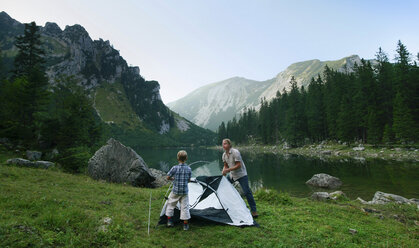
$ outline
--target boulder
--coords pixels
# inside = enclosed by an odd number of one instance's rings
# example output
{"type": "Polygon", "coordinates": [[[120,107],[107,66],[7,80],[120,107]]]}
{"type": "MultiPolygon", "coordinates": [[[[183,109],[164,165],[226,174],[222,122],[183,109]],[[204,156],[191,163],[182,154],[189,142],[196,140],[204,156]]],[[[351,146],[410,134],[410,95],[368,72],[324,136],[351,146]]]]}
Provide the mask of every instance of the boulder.
{"type": "Polygon", "coordinates": [[[331,193],[325,192],[314,192],[311,197],[314,200],[322,201],[331,200],[336,200],[341,197],[346,195],[341,191],[336,191],[331,193]]]}
{"type": "Polygon", "coordinates": [[[324,201],[329,200],[331,199],[329,193],[325,192],[314,192],[311,197],[313,200],[324,201]]]}
{"type": "Polygon", "coordinates": [[[42,152],[36,151],[32,151],[28,150],[27,149],[26,154],[27,159],[32,160],[32,161],[39,160],[41,158],[42,154],[42,152]]]}
{"type": "Polygon", "coordinates": [[[330,150],[324,150],[319,152],[321,153],[319,154],[326,155],[331,155],[332,153],[332,151],[330,150]]]}
{"type": "Polygon", "coordinates": [[[316,187],[329,188],[333,189],[334,188],[339,188],[342,184],[341,180],[340,179],[329,175],[324,173],[319,173],[321,174],[316,174],[310,179],[305,183],[307,184],[316,187]]]}
{"type": "Polygon", "coordinates": [[[131,148],[125,146],[118,141],[112,138],[107,141],[107,144],[101,147],[90,159],[88,163],[88,173],[91,178],[98,180],[105,180],[109,182],[122,183],[128,183],[134,186],[139,186],[152,187],[151,183],[156,179],[152,176],[147,165],[141,157],[131,148]]]}
{"type": "Polygon", "coordinates": [[[353,150],[356,151],[364,151],[365,149],[366,148],[362,146],[362,145],[361,143],[358,147],[354,147],[353,150]]]}
{"type": "Polygon", "coordinates": [[[11,159],[6,160],[7,164],[13,164],[23,166],[31,167],[33,166],[33,162],[26,159],[20,158],[11,158],[11,159]]]}
{"type": "Polygon", "coordinates": [[[49,168],[54,166],[56,165],[52,162],[46,161],[31,161],[26,159],[20,158],[13,158],[7,160],[7,164],[12,164],[29,167],[40,168],[48,169],[49,168]]]}
{"type": "Polygon", "coordinates": [[[390,203],[407,204],[414,204],[419,206],[419,202],[415,201],[415,199],[410,200],[401,196],[393,194],[377,191],[374,195],[373,199],[370,201],[366,201],[359,197],[358,196],[357,200],[364,204],[386,204],[390,203]]]}
{"type": "Polygon", "coordinates": [[[48,161],[36,161],[32,163],[36,164],[35,165],[35,167],[40,168],[44,168],[46,169],[54,166],[56,165],[52,162],[48,161]]]}
{"type": "Polygon", "coordinates": [[[152,186],[156,188],[161,187],[171,182],[168,180],[167,179],[167,173],[164,172],[160,170],[152,168],[149,168],[149,170],[152,175],[155,179],[155,181],[153,181],[152,186]]]}

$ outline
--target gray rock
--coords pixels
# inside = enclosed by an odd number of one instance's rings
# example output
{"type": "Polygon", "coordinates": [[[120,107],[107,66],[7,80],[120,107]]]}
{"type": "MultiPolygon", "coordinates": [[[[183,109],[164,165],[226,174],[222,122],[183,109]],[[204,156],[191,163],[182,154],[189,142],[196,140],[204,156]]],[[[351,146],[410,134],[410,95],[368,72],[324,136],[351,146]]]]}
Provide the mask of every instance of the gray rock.
{"type": "Polygon", "coordinates": [[[354,147],[353,150],[356,151],[364,151],[365,149],[366,148],[362,146],[362,145],[361,143],[358,147],[354,147]]]}
{"type": "Polygon", "coordinates": [[[351,229],[350,227],[349,231],[351,234],[355,234],[359,232],[355,229],[351,229]]]}
{"type": "Polygon", "coordinates": [[[329,193],[325,192],[314,192],[311,197],[313,200],[324,201],[329,200],[331,199],[329,193]]]}
{"type": "Polygon", "coordinates": [[[167,179],[167,173],[164,172],[160,170],[152,168],[149,168],[149,170],[152,175],[155,179],[155,181],[153,181],[152,186],[156,188],[161,187],[171,182],[168,180],[167,179]]]}
{"type": "Polygon", "coordinates": [[[36,166],[34,167],[47,169],[54,166],[56,165],[52,162],[48,161],[36,161],[32,163],[36,164],[34,165],[36,166]]]}
{"type": "Polygon", "coordinates": [[[357,200],[364,204],[386,204],[390,203],[407,204],[414,204],[419,206],[419,202],[416,200],[412,199],[410,200],[401,196],[393,194],[377,191],[374,195],[373,199],[370,201],[366,201],[358,197],[357,200]]]}
{"type": "Polygon", "coordinates": [[[26,159],[20,158],[13,158],[7,160],[7,164],[12,164],[29,167],[39,168],[43,168],[46,169],[54,166],[56,165],[52,162],[46,161],[30,161],[26,159]]]}
{"type": "Polygon", "coordinates": [[[331,155],[332,151],[330,150],[324,150],[320,152],[320,154],[325,155],[331,155]]]}
{"type": "Polygon", "coordinates": [[[316,174],[310,179],[305,183],[316,187],[329,188],[339,188],[342,184],[341,180],[340,179],[329,175],[324,173],[319,173],[321,174],[316,174]]]}
{"type": "Polygon", "coordinates": [[[346,195],[341,191],[336,191],[331,193],[325,192],[314,192],[311,197],[314,200],[322,201],[331,200],[336,200],[340,197],[346,195]]]}
{"type": "Polygon", "coordinates": [[[151,174],[147,165],[141,157],[131,148],[125,146],[115,139],[112,138],[107,141],[107,144],[101,147],[88,162],[88,175],[97,180],[102,179],[109,182],[122,183],[128,183],[134,186],[141,186],[152,187],[152,183],[155,179],[152,174],[151,174]]]}
{"type": "Polygon", "coordinates": [[[103,224],[108,225],[110,225],[111,224],[113,220],[109,217],[106,217],[102,219],[103,224]]]}
{"type": "Polygon", "coordinates": [[[45,156],[47,159],[52,160],[56,158],[57,158],[57,157],[59,154],[59,152],[57,148],[55,148],[50,152],[46,153],[45,156]]]}
{"type": "Polygon", "coordinates": [[[36,151],[32,151],[28,150],[27,149],[26,154],[27,159],[32,160],[32,161],[39,160],[41,158],[42,154],[42,152],[36,151]]]}
{"type": "Polygon", "coordinates": [[[13,164],[23,166],[31,167],[35,164],[34,163],[26,159],[20,158],[11,158],[11,159],[6,160],[7,164],[13,164]]]}
{"type": "Polygon", "coordinates": [[[329,195],[332,200],[336,200],[341,197],[346,197],[346,195],[341,191],[334,191],[336,192],[329,193],[329,195]]]}

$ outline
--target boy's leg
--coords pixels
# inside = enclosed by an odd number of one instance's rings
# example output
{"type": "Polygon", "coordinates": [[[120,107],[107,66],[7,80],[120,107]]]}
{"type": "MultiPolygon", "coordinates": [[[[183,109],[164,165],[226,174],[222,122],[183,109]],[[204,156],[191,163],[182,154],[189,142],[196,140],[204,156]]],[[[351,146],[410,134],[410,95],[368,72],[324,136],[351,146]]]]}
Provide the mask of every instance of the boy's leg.
{"type": "Polygon", "coordinates": [[[166,209],[166,215],[168,218],[168,226],[173,226],[173,221],[171,220],[171,216],[172,218],[174,214],[174,210],[179,199],[179,198],[180,197],[172,192],[169,195],[167,202],[166,209]]]}
{"type": "Polygon", "coordinates": [[[183,230],[189,230],[189,225],[188,221],[190,218],[189,204],[189,200],[188,195],[185,195],[181,197],[180,202],[181,209],[180,214],[180,219],[183,220],[184,224],[183,225],[183,230]]]}
{"type": "Polygon", "coordinates": [[[258,210],[256,210],[256,204],[253,195],[249,186],[248,180],[248,176],[247,175],[238,179],[239,182],[242,188],[247,200],[250,207],[252,213],[254,213],[258,210]]]}
{"type": "Polygon", "coordinates": [[[189,200],[188,195],[185,195],[180,198],[180,219],[184,221],[186,220],[186,221],[190,219],[191,217],[190,218],[189,204],[189,200]]]}

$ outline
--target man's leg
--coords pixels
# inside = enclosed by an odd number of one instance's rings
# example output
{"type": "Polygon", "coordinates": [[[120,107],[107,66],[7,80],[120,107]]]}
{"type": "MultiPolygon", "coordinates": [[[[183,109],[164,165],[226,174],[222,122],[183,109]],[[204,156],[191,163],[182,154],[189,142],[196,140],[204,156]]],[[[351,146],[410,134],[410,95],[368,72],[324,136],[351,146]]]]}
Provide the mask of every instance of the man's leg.
{"type": "Polygon", "coordinates": [[[256,204],[253,195],[249,186],[248,180],[248,176],[247,175],[238,179],[239,182],[242,188],[247,200],[250,207],[252,213],[256,213],[256,204]]]}

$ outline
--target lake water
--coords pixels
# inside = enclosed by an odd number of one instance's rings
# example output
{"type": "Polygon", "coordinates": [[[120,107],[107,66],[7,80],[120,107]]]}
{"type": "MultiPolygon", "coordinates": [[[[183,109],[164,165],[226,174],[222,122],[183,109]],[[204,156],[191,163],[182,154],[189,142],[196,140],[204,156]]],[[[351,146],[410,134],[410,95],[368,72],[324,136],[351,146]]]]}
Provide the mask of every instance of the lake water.
{"type": "MultiPolygon", "coordinates": [[[[376,160],[361,162],[354,160],[339,162],[324,161],[320,159],[293,155],[289,156],[269,154],[241,153],[246,166],[251,186],[254,190],[261,187],[287,192],[292,196],[309,197],[313,191],[327,191],[329,190],[313,189],[304,183],[316,173],[326,173],[341,179],[343,183],[340,189],[351,199],[355,199],[359,196],[365,200],[371,200],[376,191],[397,194],[409,198],[419,198],[419,162],[401,162],[376,160]]],[[[221,175],[222,165],[221,152],[213,149],[191,148],[184,148],[188,154],[188,163],[192,166],[193,176],[206,175],[221,175]],[[205,161],[195,163],[197,161],[205,161]]],[[[176,156],[179,149],[136,149],[137,153],[143,158],[149,167],[159,169],[167,172],[173,165],[177,164],[176,156]]]]}

